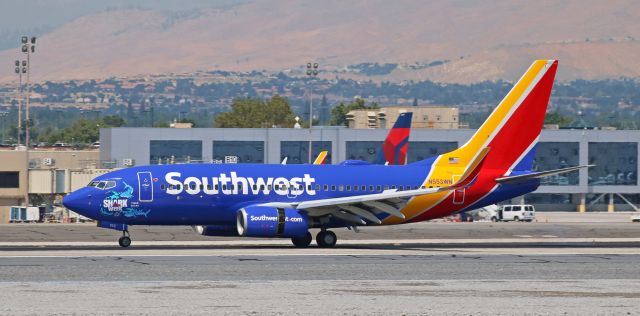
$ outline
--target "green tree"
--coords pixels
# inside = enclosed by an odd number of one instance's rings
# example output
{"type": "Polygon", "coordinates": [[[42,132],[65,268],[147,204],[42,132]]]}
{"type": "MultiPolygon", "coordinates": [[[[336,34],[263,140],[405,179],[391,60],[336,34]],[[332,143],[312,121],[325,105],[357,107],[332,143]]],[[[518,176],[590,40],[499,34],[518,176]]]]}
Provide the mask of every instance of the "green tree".
{"type": "Polygon", "coordinates": [[[39,140],[51,143],[59,142],[59,141],[73,144],[82,143],[91,143],[97,141],[99,138],[99,128],[118,127],[124,125],[125,120],[118,116],[106,116],[100,119],[81,119],[73,123],[70,127],[57,130],[49,130],[39,136],[39,140]]]}
{"type": "Polygon", "coordinates": [[[347,122],[346,117],[347,113],[353,110],[364,109],[378,109],[379,105],[374,102],[367,105],[363,98],[357,98],[352,102],[346,105],[342,102],[336,106],[331,110],[331,118],[330,125],[337,126],[346,126],[347,122]]]}
{"type": "Polygon", "coordinates": [[[256,128],[277,126],[278,127],[292,127],[295,122],[294,115],[287,99],[276,95],[265,101],[255,98],[238,98],[233,100],[231,107],[231,111],[223,113],[215,117],[214,124],[216,127],[227,128],[256,128]]]}
{"type": "Polygon", "coordinates": [[[547,112],[544,123],[547,124],[557,124],[560,126],[565,126],[571,123],[572,121],[571,117],[564,116],[557,111],[552,112],[548,113],[547,112]]]}

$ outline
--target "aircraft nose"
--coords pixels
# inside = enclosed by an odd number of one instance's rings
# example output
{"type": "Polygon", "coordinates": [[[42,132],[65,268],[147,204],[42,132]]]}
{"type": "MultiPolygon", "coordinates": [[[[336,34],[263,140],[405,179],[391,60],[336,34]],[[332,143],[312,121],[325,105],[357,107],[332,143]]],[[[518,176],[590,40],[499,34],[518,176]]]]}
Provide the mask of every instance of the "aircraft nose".
{"type": "Polygon", "coordinates": [[[68,194],[63,198],[62,204],[67,208],[74,211],[80,210],[82,203],[83,198],[80,196],[82,195],[77,192],[73,192],[68,194]]]}
{"type": "Polygon", "coordinates": [[[81,189],[74,192],[67,194],[63,199],[62,203],[64,207],[84,216],[97,220],[97,211],[91,200],[91,195],[85,189],[81,189]]]}

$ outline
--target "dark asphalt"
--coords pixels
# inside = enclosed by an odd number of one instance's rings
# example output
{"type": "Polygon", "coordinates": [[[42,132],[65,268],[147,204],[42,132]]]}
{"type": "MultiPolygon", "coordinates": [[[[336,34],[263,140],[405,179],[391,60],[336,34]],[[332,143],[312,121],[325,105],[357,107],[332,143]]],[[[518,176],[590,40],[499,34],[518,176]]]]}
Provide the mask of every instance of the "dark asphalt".
{"type": "Polygon", "coordinates": [[[348,256],[316,255],[298,256],[294,255],[182,256],[46,257],[0,258],[0,282],[117,281],[196,281],[200,280],[225,281],[336,280],[489,280],[500,279],[511,280],[574,279],[587,280],[610,279],[639,279],[640,273],[637,264],[640,260],[640,255],[482,255],[475,254],[463,255],[452,255],[443,250],[443,255],[354,255],[348,256]]]}
{"type": "MultiPolygon", "coordinates": [[[[426,222],[405,225],[374,227],[363,227],[359,233],[343,229],[334,229],[340,239],[480,239],[526,237],[565,238],[640,238],[640,224],[628,222],[612,223],[608,222],[596,223],[519,223],[512,222],[504,223],[461,223],[439,222],[426,222]]],[[[73,241],[116,241],[121,233],[116,231],[99,228],[92,224],[9,224],[0,226],[0,242],[73,241]]],[[[132,226],[130,230],[133,241],[195,241],[241,239],[237,238],[200,236],[189,227],[179,226],[175,227],[139,226],[132,226]]]]}

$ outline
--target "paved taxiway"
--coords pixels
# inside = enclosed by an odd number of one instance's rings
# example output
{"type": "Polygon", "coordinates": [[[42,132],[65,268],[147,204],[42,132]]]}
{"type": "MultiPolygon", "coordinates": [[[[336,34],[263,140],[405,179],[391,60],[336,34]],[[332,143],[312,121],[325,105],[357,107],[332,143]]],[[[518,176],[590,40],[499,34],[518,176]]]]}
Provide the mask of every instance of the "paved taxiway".
{"type": "Polygon", "coordinates": [[[7,231],[0,228],[0,315],[84,314],[199,315],[222,314],[301,314],[464,314],[506,315],[521,314],[637,314],[640,307],[640,224],[612,223],[429,223],[365,230],[359,234],[339,230],[342,239],[336,249],[298,249],[288,246],[285,240],[261,240],[215,239],[205,242],[185,228],[140,228],[134,233],[134,245],[129,249],[120,249],[115,245],[114,234],[85,225],[59,225],[57,229],[91,233],[82,240],[78,235],[65,242],[66,235],[49,226],[35,226],[28,228],[45,232],[53,244],[42,246],[40,234],[20,232],[14,241],[6,241],[7,231]],[[168,232],[172,241],[164,241],[168,232]]]}

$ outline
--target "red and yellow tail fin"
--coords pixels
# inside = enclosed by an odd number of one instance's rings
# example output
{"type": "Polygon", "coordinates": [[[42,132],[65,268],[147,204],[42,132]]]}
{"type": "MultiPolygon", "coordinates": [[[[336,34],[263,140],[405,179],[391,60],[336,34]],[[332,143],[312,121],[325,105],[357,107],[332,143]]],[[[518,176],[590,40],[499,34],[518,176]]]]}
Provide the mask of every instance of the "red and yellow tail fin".
{"type": "Polygon", "coordinates": [[[557,60],[538,60],[534,62],[468,142],[458,149],[441,156],[437,163],[441,169],[444,165],[455,166],[466,168],[484,148],[491,148],[483,164],[483,168],[506,170],[510,170],[534,148],[542,128],[552,88],[557,67],[557,60]]]}

